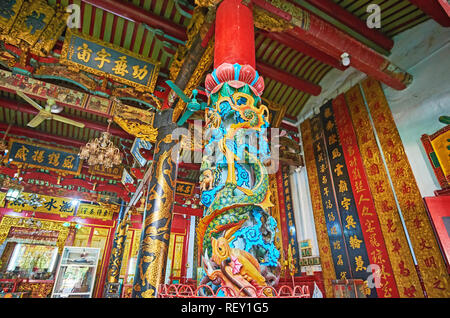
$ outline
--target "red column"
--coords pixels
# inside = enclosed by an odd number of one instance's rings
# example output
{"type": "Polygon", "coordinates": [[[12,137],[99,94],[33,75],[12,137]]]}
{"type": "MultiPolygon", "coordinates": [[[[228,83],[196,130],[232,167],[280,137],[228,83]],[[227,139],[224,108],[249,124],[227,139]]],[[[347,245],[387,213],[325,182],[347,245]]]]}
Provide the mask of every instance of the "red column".
{"type": "Polygon", "coordinates": [[[215,38],[214,65],[214,69],[224,63],[228,63],[233,64],[237,63],[243,65],[247,64],[255,68],[255,49],[254,28],[252,10],[251,4],[244,5],[241,0],[224,0],[219,6],[216,13],[215,38]]]}
{"type": "Polygon", "coordinates": [[[70,225],[68,235],[65,242],[65,246],[73,246],[75,238],[76,232],[76,227],[75,229],[74,225],[70,225]]]}

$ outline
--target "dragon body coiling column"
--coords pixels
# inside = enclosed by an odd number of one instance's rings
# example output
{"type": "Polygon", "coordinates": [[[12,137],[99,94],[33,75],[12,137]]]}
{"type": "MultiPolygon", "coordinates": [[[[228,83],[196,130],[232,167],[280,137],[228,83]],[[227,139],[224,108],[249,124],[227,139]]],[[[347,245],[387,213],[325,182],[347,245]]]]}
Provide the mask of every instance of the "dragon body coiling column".
{"type": "Polygon", "coordinates": [[[269,286],[275,285],[278,281],[280,269],[279,259],[280,255],[274,244],[275,233],[277,229],[276,220],[269,215],[268,210],[272,205],[270,198],[268,173],[266,165],[271,162],[267,136],[269,125],[269,112],[267,107],[261,103],[261,97],[264,87],[264,82],[255,69],[254,24],[250,4],[245,4],[239,0],[224,0],[218,6],[216,15],[214,65],[214,71],[206,76],[205,85],[209,99],[205,113],[207,142],[202,163],[201,187],[202,193],[201,201],[205,208],[204,215],[197,228],[200,260],[204,271],[201,283],[210,285],[215,290],[220,289],[227,296],[257,296],[263,293],[267,295],[271,293],[269,286]]]}

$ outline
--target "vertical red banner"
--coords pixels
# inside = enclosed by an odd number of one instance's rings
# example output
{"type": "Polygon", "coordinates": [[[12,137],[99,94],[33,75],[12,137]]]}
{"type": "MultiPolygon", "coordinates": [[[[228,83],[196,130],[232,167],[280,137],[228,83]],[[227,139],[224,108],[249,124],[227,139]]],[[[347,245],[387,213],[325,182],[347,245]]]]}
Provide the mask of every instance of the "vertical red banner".
{"type": "Polygon", "coordinates": [[[450,298],[450,278],[428,215],[412,169],[406,154],[405,149],[392,114],[380,83],[372,78],[368,78],[361,83],[367,104],[380,145],[385,158],[387,168],[391,177],[393,187],[404,221],[423,281],[428,297],[439,298],[450,298]]]}
{"type": "Polygon", "coordinates": [[[376,284],[379,277],[379,285],[375,286],[379,297],[387,298],[394,297],[399,298],[399,292],[395,280],[387,249],[384,241],[379,220],[376,211],[373,199],[366,176],[360,152],[358,146],[356,135],[353,129],[351,118],[346,103],[345,96],[341,94],[333,100],[332,105],[337,128],[343,151],[353,193],[356,203],[357,210],[363,232],[364,239],[370,262],[376,265],[372,270],[375,278],[371,281],[376,284]]]}

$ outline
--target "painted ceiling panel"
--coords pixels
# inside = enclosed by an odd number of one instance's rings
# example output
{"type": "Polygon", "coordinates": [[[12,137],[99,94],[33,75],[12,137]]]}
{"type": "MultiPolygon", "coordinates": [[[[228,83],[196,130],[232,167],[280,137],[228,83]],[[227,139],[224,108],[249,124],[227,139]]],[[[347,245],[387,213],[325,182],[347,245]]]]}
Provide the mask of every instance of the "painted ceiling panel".
{"type": "MultiPolygon", "coordinates": [[[[318,85],[325,75],[333,68],[312,58],[285,46],[258,33],[256,39],[256,55],[257,59],[273,66],[299,78],[318,85]]],[[[387,36],[392,38],[393,36],[429,19],[422,11],[406,0],[332,0],[337,4],[360,19],[365,21],[370,13],[366,12],[368,4],[378,4],[381,9],[381,17],[382,27],[380,31],[387,36]]],[[[272,101],[287,107],[286,116],[294,119],[299,113],[310,97],[307,93],[297,91],[284,84],[275,84],[273,80],[268,80],[266,76],[266,87],[263,96],[272,101]]],[[[302,1],[296,1],[301,4],[302,1]]]]}
{"type": "MultiPolygon", "coordinates": [[[[162,35],[157,35],[152,26],[146,26],[128,20],[87,3],[80,0],[48,0],[49,4],[65,6],[72,4],[80,5],[82,22],[80,30],[84,33],[106,42],[113,43],[131,51],[160,61],[162,72],[167,71],[172,61],[176,48],[176,44],[170,43],[162,35]]],[[[256,56],[257,60],[265,63],[288,74],[315,84],[319,83],[332,67],[267,37],[257,31],[255,40],[256,56]]],[[[366,10],[368,4],[377,4],[381,7],[382,23],[381,31],[390,38],[430,18],[407,0],[330,0],[362,20],[366,20],[369,14],[366,10]]],[[[295,89],[285,83],[278,82],[269,77],[265,77],[266,88],[262,96],[276,103],[287,107],[286,115],[290,118],[295,118],[309,99],[310,95],[295,89]]],[[[186,28],[190,20],[178,10],[174,0],[119,0],[128,2],[140,8],[143,12],[147,11],[165,18],[176,25],[186,28]]],[[[79,136],[79,129],[69,125],[59,123],[49,126],[47,122],[37,129],[48,133],[61,135],[70,138],[85,140],[99,135],[99,131],[89,130],[79,136]]],[[[97,115],[72,109],[66,108],[61,115],[68,115],[107,126],[107,119],[97,115]]],[[[18,125],[24,127],[28,121],[32,119],[31,115],[23,113],[17,119],[18,125]]],[[[7,108],[0,112],[0,121],[4,123],[10,121],[10,112],[7,108]]],[[[0,96],[10,99],[18,99],[12,94],[2,92],[0,96]]],[[[186,1],[193,4],[194,0],[186,1]]]]}

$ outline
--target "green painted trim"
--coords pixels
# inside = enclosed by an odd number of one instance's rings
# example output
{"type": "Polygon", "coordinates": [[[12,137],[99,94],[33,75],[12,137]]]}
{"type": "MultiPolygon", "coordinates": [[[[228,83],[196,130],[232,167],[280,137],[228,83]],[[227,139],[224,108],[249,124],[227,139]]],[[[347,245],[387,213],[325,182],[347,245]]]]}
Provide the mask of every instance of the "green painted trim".
{"type": "Polygon", "coordinates": [[[111,27],[113,23],[114,17],[114,15],[108,12],[106,14],[105,26],[109,26],[107,27],[105,27],[103,39],[102,40],[106,42],[110,42],[111,40],[112,33],[112,29],[111,27]]]}
{"type": "Polygon", "coordinates": [[[143,24],[139,24],[138,27],[138,29],[136,33],[136,38],[134,43],[134,47],[132,49],[133,52],[138,53],[139,53],[139,49],[140,49],[143,38],[144,30],[146,29],[141,25],[143,24]]]}
{"type": "Polygon", "coordinates": [[[132,39],[135,26],[135,23],[133,22],[128,21],[125,38],[123,46],[125,49],[130,50],[131,41],[132,39]]]}
{"type": "Polygon", "coordinates": [[[140,103],[141,103],[147,106],[153,110],[158,111],[158,112],[160,111],[151,104],[142,100],[130,97],[121,97],[120,100],[125,100],[134,101],[140,103]]]}
{"type": "Polygon", "coordinates": [[[97,38],[100,38],[101,34],[101,26],[104,14],[106,12],[98,8],[96,8],[95,13],[95,23],[94,25],[93,36],[97,38]]]}
{"type": "Polygon", "coordinates": [[[31,72],[18,68],[14,67],[11,69],[13,74],[19,74],[24,75],[30,77],[32,76],[31,72]]]}
{"type": "Polygon", "coordinates": [[[90,4],[86,3],[85,3],[83,15],[82,28],[82,33],[86,34],[90,34],[90,30],[92,14],[92,7],[90,4]]]}

